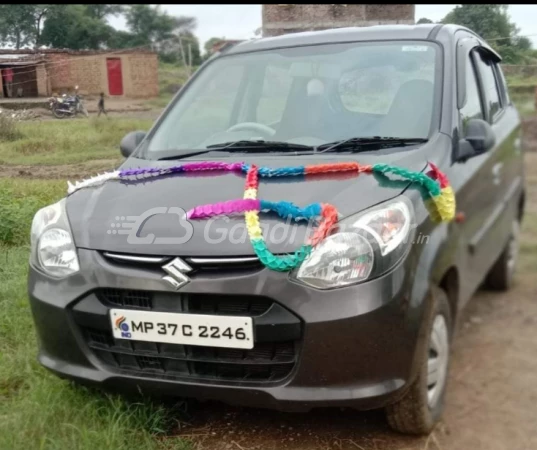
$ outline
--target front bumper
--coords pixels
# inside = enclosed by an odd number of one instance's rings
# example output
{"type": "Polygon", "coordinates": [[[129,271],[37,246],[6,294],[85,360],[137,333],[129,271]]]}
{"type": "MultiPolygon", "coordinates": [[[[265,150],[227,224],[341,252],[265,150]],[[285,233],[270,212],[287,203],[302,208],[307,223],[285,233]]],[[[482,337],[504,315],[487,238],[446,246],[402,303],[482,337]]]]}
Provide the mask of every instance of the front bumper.
{"type": "MultiPolygon", "coordinates": [[[[38,334],[40,363],[58,375],[117,391],[140,391],[152,394],[220,400],[232,404],[298,411],[319,407],[331,406],[371,409],[381,407],[398,398],[416,375],[417,359],[424,341],[421,328],[426,299],[410,299],[412,275],[404,262],[386,276],[360,285],[329,291],[319,291],[291,282],[287,274],[274,272],[264,268],[226,271],[222,273],[212,271],[195,273],[190,283],[176,292],[162,280],[163,270],[114,264],[95,251],[79,249],[80,272],[64,280],[53,280],[31,266],[28,285],[31,307],[38,334]],[[86,331],[88,327],[106,332],[112,331],[106,318],[109,305],[95,294],[102,288],[146,292],[167,296],[168,300],[181,295],[199,296],[209,294],[270,299],[282,314],[256,317],[256,340],[261,339],[260,346],[293,345],[293,361],[287,360],[286,371],[271,371],[269,377],[251,378],[218,378],[219,372],[200,372],[196,367],[196,354],[187,349],[181,359],[190,359],[185,365],[187,372],[144,369],[139,360],[162,349],[131,346],[128,351],[131,364],[111,364],[88,337],[86,331]]],[[[273,351],[272,355],[246,354],[231,363],[254,365],[262,361],[265,367],[279,367],[278,356],[273,351]]],[[[221,354],[213,353],[207,367],[216,368],[221,354]]],[[[118,351],[114,342],[103,342],[107,353],[118,351]]]]}

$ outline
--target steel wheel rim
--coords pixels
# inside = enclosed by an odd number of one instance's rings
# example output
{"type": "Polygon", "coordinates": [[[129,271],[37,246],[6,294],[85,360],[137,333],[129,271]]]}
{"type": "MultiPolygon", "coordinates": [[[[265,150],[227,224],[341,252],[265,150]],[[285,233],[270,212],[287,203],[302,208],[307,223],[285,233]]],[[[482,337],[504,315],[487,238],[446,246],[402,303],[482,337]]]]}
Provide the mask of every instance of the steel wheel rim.
{"type": "Polygon", "coordinates": [[[449,336],[446,321],[443,315],[437,315],[434,320],[429,341],[429,346],[427,366],[428,371],[427,376],[427,390],[428,404],[431,409],[435,407],[443,391],[446,380],[447,370],[449,358],[449,336]]]}

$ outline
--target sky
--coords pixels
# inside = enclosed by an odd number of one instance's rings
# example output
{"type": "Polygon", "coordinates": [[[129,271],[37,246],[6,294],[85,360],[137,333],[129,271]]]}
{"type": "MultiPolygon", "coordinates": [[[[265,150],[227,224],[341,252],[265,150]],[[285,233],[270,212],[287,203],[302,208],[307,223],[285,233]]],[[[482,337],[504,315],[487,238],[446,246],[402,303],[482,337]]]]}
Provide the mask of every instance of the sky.
{"type": "MultiPolygon", "coordinates": [[[[202,50],[205,42],[212,37],[220,37],[228,39],[247,39],[255,37],[255,31],[261,27],[261,5],[182,5],[161,5],[162,9],[175,16],[183,15],[196,17],[198,24],[194,34],[199,38],[202,50]]],[[[509,5],[509,12],[511,19],[521,29],[521,35],[536,34],[530,37],[533,43],[534,48],[537,48],[537,5],[509,5]]],[[[415,20],[425,17],[433,21],[439,21],[457,5],[415,5],[415,20]]],[[[124,18],[112,18],[109,22],[113,27],[126,30],[124,18]]]]}

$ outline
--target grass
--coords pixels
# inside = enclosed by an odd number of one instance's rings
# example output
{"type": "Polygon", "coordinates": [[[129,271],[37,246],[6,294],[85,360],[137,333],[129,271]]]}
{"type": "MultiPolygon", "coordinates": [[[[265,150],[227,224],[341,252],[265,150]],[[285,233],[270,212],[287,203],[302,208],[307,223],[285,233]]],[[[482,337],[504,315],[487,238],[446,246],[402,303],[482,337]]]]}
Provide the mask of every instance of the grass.
{"type": "Polygon", "coordinates": [[[45,205],[54,203],[65,195],[66,189],[66,185],[64,181],[11,179],[7,178],[0,178],[0,245],[13,245],[18,246],[27,245],[32,219],[38,209],[45,205]]]}
{"type": "Polygon", "coordinates": [[[518,75],[513,75],[511,76],[506,76],[506,81],[509,87],[532,86],[537,86],[537,77],[525,77],[518,75]]]}
{"type": "Polygon", "coordinates": [[[61,198],[65,191],[64,181],[0,179],[0,222],[4,227],[4,237],[0,239],[0,309],[2,313],[0,324],[0,449],[13,450],[33,449],[60,450],[69,449],[92,450],[97,449],[186,450],[191,448],[186,441],[167,436],[176,424],[174,410],[149,401],[134,403],[118,396],[110,395],[80,387],[56,377],[40,366],[36,360],[37,351],[36,338],[27,296],[26,280],[27,276],[29,229],[32,217],[36,210],[61,198]],[[13,228],[7,238],[5,231],[8,225],[13,228]]]}
{"type": "Polygon", "coordinates": [[[101,159],[117,159],[119,152],[119,144],[124,135],[133,130],[148,130],[152,124],[152,120],[145,120],[114,118],[93,118],[89,120],[83,119],[19,123],[17,127],[19,134],[16,139],[8,141],[0,141],[0,164],[43,165],[69,164],[101,159]]]}
{"type": "Polygon", "coordinates": [[[528,94],[511,94],[511,98],[513,102],[517,108],[522,117],[527,117],[535,115],[535,102],[534,95],[528,94]]]}
{"type": "Polygon", "coordinates": [[[7,114],[0,111],[0,142],[8,142],[16,140],[22,137],[22,135],[15,121],[7,114]]]}

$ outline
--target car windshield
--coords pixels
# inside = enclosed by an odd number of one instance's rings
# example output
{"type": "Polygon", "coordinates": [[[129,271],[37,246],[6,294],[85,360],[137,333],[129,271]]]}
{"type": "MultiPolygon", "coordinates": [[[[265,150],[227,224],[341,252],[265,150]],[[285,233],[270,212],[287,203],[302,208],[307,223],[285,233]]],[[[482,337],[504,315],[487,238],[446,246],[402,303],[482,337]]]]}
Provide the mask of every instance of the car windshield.
{"type": "Polygon", "coordinates": [[[315,146],[346,139],[376,136],[404,138],[427,138],[431,131],[436,89],[440,71],[439,53],[435,44],[426,42],[392,41],[379,42],[330,44],[285,48],[230,55],[217,58],[200,71],[192,82],[173,104],[146,144],[143,154],[152,159],[176,150],[179,157],[182,152],[222,147],[231,148],[230,143],[238,141],[258,140],[315,146]]]}

